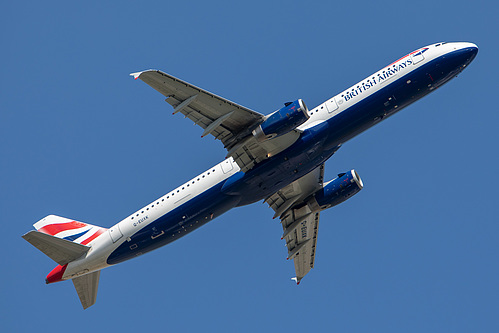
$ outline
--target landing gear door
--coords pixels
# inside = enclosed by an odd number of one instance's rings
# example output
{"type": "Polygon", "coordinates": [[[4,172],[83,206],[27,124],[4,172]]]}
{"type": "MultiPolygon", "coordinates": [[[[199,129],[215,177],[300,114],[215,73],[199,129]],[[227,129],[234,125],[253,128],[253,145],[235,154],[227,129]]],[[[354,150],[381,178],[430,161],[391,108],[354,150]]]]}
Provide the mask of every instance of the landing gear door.
{"type": "Polygon", "coordinates": [[[111,238],[114,244],[118,240],[123,237],[123,233],[122,235],[119,225],[120,224],[115,224],[110,230],[109,228],[109,233],[111,238]]]}

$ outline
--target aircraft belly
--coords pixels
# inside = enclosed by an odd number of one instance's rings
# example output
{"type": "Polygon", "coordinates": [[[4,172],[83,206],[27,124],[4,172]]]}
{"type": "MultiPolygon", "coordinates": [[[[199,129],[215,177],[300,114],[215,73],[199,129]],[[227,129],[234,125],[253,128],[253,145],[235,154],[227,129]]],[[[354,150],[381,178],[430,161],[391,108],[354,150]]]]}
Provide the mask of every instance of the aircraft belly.
{"type": "Polygon", "coordinates": [[[234,207],[238,204],[240,197],[221,193],[221,188],[224,182],[218,184],[157,219],[146,226],[130,237],[120,245],[117,249],[113,251],[107,259],[107,263],[111,265],[119,263],[151,251],[174,241],[191,232],[234,207]]]}

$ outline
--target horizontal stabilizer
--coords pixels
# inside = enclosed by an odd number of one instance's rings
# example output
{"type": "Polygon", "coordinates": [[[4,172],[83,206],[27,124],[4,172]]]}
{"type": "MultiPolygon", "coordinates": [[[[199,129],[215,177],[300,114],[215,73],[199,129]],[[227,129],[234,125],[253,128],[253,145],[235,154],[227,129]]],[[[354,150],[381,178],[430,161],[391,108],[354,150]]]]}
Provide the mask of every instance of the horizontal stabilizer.
{"type": "Polygon", "coordinates": [[[90,248],[90,247],[52,236],[38,231],[31,231],[22,236],[22,237],[38,249],[60,265],[64,265],[84,255],[90,248]]]}
{"type": "Polygon", "coordinates": [[[95,272],[78,277],[72,280],[82,305],[84,309],[86,309],[94,304],[95,304],[97,295],[99,279],[100,275],[100,270],[95,272]]]}

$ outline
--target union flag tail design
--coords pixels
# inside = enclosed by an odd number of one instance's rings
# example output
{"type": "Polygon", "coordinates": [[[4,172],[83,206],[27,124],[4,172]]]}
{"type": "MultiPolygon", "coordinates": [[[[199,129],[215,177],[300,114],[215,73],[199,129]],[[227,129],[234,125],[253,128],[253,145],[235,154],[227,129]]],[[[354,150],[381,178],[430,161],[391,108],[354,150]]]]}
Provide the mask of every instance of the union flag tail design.
{"type": "Polygon", "coordinates": [[[54,215],[49,215],[33,225],[37,231],[53,236],[83,245],[87,245],[108,229],[89,224],[54,215]]]}

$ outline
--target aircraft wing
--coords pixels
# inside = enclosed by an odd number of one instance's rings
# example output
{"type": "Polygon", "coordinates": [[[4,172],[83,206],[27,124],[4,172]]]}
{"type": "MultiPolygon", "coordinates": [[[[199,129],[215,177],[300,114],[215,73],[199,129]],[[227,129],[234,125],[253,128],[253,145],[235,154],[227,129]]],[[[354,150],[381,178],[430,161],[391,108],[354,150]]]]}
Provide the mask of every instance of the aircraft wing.
{"type": "Polygon", "coordinates": [[[316,169],[270,196],[266,201],[275,212],[274,218],[279,217],[283,228],[283,234],[282,238],[285,239],[288,252],[288,259],[293,259],[295,267],[296,276],[294,279],[298,285],[301,279],[307,274],[314,265],[317,240],[318,228],[320,213],[312,210],[306,203],[306,199],[322,187],[324,175],[324,163],[316,169]]]}
{"type": "Polygon", "coordinates": [[[147,70],[130,74],[136,79],[140,79],[166,97],[166,101],[174,108],[173,114],[181,113],[203,129],[202,137],[211,135],[223,143],[228,152],[227,157],[232,157],[244,173],[257,163],[285,149],[299,137],[298,131],[292,131],[287,134],[264,143],[258,142],[251,133],[265,118],[264,115],[225,99],[158,70],[147,70]]]}

